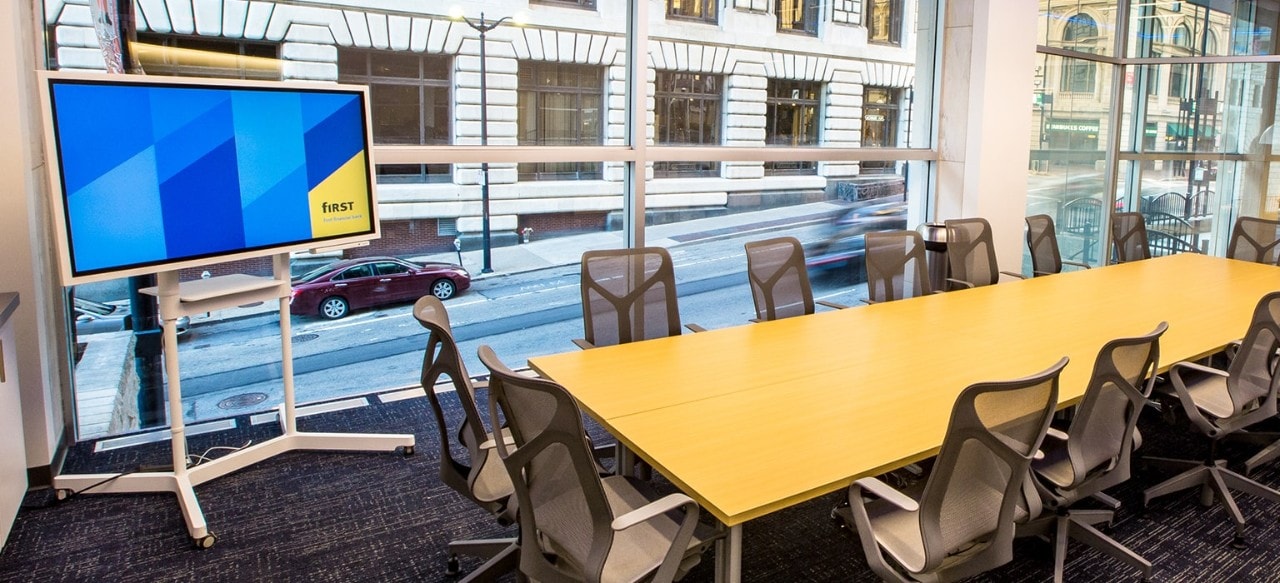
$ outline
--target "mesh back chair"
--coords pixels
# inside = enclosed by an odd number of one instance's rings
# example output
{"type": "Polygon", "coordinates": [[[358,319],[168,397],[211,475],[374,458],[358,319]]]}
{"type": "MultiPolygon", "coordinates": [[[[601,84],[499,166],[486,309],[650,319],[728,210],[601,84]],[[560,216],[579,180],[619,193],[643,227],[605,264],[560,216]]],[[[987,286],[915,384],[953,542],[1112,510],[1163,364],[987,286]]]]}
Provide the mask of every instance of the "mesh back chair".
{"type": "Polygon", "coordinates": [[[1159,351],[1159,339],[1168,327],[1163,321],[1151,333],[1138,337],[1116,339],[1103,346],[1096,359],[1090,381],[1066,433],[1051,430],[1041,449],[1045,456],[1031,462],[1037,485],[1044,507],[1056,511],[1018,528],[1018,535],[1055,535],[1055,583],[1062,582],[1068,537],[1074,538],[1141,571],[1145,579],[1152,575],[1152,564],[1101,532],[1093,525],[1111,522],[1120,503],[1101,492],[1129,479],[1132,452],[1137,443],[1137,421],[1155,382],[1159,351]],[[1079,501],[1091,497],[1108,504],[1112,509],[1078,509],[1073,506],[1079,501]]]}
{"type": "Polygon", "coordinates": [[[1267,487],[1225,467],[1225,461],[1216,458],[1219,439],[1276,415],[1277,376],[1275,372],[1276,351],[1280,346],[1280,292],[1273,292],[1263,297],[1256,307],[1248,330],[1228,369],[1224,371],[1189,362],[1176,363],[1169,372],[1174,395],[1191,424],[1210,440],[1207,457],[1201,461],[1145,458],[1191,468],[1143,492],[1144,505],[1157,497],[1191,488],[1200,488],[1202,499],[1207,506],[1215,496],[1235,522],[1234,546],[1243,547],[1245,521],[1230,492],[1234,490],[1280,503],[1280,491],[1267,487]]]}
{"type": "Polygon", "coordinates": [[[698,505],[686,495],[676,493],[662,498],[650,491],[643,482],[621,476],[601,477],[584,436],[581,414],[573,398],[562,387],[548,380],[518,375],[507,368],[487,345],[479,348],[480,360],[491,370],[489,412],[494,419],[501,414],[509,424],[513,443],[498,443],[499,452],[514,483],[518,500],[521,538],[520,572],[532,580],[547,582],[572,581],[638,581],[669,582],[695,565],[716,536],[709,527],[698,524],[698,505]]]}
{"type": "Polygon", "coordinates": [[[1141,213],[1126,212],[1113,214],[1112,239],[1115,251],[1115,263],[1122,263],[1151,258],[1145,221],[1141,213]]]}
{"type": "Polygon", "coordinates": [[[945,221],[947,233],[947,253],[951,276],[947,278],[949,290],[979,287],[998,283],[1001,274],[1022,278],[1021,274],[998,270],[991,226],[985,218],[969,218],[967,219],[950,219],[945,221]]]}
{"type": "Polygon", "coordinates": [[[582,348],[619,344],[681,334],[673,263],[666,249],[654,247],[632,249],[586,251],[581,258],[581,287],[585,338],[573,341],[582,348]]]}
{"type": "Polygon", "coordinates": [[[1082,262],[1064,261],[1061,256],[1053,219],[1048,215],[1040,214],[1026,217],[1027,231],[1027,239],[1033,266],[1033,277],[1060,273],[1065,265],[1070,265],[1086,269],[1090,266],[1082,262]]]}
{"type": "Polygon", "coordinates": [[[1015,521],[1026,521],[1023,491],[1031,459],[1046,433],[1057,399],[1059,374],[1067,362],[1066,357],[1043,372],[1013,381],[977,383],[964,390],[956,400],[941,449],[917,501],[874,478],[863,478],[851,485],[848,498],[861,543],[872,571],[887,581],[953,581],[986,571],[1011,561],[1015,521]],[[864,492],[880,497],[872,502],[863,501],[864,492]]]}
{"type": "MultiPolygon", "coordinates": [[[[803,249],[799,241],[793,237],[781,237],[745,243],[748,268],[747,273],[757,316],[753,321],[766,321],[814,313],[816,307],[808,277],[803,249]]],[[[815,303],[838,309],[846,307],[832,302],[819,301],[815,303]]]]}
{"type": "MultiPolygon", "coordinates": [[[[453,338],[447,312],[439,299],[428,294],[414,304],[413,314],[428,333],[421,374],[421,382],[434,413],[439,431],[440,453],[440,477],[442,482],[496,516],[502,524],[515,523],[514,489],[494,446],[491,432],[487,431],[475,400],[475,391],[453,338]],[[456,442],[451,441],[449,428],[440,395],[433,390],[442,377],[448,378],[461,405],[463,418],[456,431],[456,442]],[[454,443],[466,451],[467,459],[459,459],[454,443]]],[[[486,540],[454,541],[449,544],[450,555],[447,574],[453,575],[458,573],[458,553],[489,559],[466,579],[493,578],[516,567],[518,556],[517,538],[486,540]]]]}
{"type": "Polygon", "coordinates": [[[1252,217],[1239,217],[1233,229],[1226,255],[1229,258],[1268,264],[1276,264],[1280,259],[1280,220],[1270,220],[1252,217]]]}
{"type": "Polygon", "coordinates": [[[865,238],[865,259],[869,300],[874,303],[884,302],[930,294],[932,290],[927,270],[924,242],[919,232],[912,230],[899,230],[866,233],[865,238]]]}

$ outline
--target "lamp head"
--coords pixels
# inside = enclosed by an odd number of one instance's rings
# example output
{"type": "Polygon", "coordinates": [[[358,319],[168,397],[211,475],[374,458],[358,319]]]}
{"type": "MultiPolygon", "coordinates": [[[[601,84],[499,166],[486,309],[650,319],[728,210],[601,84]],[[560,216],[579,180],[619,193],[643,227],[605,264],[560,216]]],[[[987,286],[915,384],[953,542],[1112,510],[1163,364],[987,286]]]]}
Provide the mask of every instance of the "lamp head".
{"type": "Polygon", "coordinates": [[[448,12],[448,16],[450,20],[459,21],[464,19],[465,15],[463,7],[455,4],[449,8],[448,12]]]}

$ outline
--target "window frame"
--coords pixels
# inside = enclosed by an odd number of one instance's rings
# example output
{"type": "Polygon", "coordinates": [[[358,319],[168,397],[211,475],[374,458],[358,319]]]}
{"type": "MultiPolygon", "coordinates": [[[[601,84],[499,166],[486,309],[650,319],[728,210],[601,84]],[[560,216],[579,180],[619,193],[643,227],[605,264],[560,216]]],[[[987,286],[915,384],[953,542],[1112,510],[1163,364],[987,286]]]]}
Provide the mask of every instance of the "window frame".
{"type": "Polygon", "coordinates": [[[711,24],[718,24],[719,14],[719,0],[666,0],[664,3],[666,19],[670,19],[711,24]],[[692,5],[694,9],[680,12],[676,12],[678,6],[682,6],[686,3],[692,5]]]}
{"type": "MultiPolygon", "coordinates": [[[[517,75],[517,141],[520,146],[557,146],[580,147],[603,145],[606,122],[607,97],[605,93],[607,70],[602,66],[548,61],[526,60],[520,62],[517,75]],[[567,123],[580,127],[586,124],[585,113],[589,109],[584,99],[595,96],[595,121],[594,136],[580,135],[570,141],[549,138],[542,122],[543,102],[549,98],[568,95],[574,103],[568,110],[577,114],[567,123]],[[575,73],[579,79],[595,77],[593,85],[542,84],[538,80],[545,69],[555,69],[557,80],[567,71],[575,73]],[[526,115],[528,98],[535,100],[531,110],[539,113],[535,118],[526,115]],[[583,75],[589,68],[595,75],[583,75]],[[532,140],[525,138],[531,132],[535,134],[532,140]],[[535,126],[530,130],[527,123],[535,126]]],[[[518,176],[521,181],[556,180],[600,180],[603,176],[603,164],[599,162],[540,162],[518,164],[518,176]]]]}
{"type": "Polygon", "coordinates": [[[864,26],[867,30],[867,40],[869,44],[896,46],[902,46],[903,15],[904,9],[903,0],[866,0],[864,6],[864,13],[866,17],[864,26]],[[877,15],[881,9],[888,11],[884,19],[885,35],[879,39],[873,26],[879,28],[875,24],[877,15]]]}
{"type": "MultiPolygon", "coordinates": [[[[685,71],[659,70],[655,77],[654,143],[661,146],[720,146],[723,140],[724,106],[724,75],[685,71]],[[696,141],[671,139],[669,136],[681,128],[665,126],[663,120],[669,120],[676,115],[671,112],[678,99],[687,101],[684,117],[685,137],[689,135],[688,129],[692,127],[688,112],[695,109],[694,102],[702,104],[699,120],[714,119],[714,124],[709,126],[712,134],[709,139],[701,135],[708,126],[704,123],[697,126],[700,139],[696,141]],[[702,91],[696,91],[698,83],[707,83],[714,86],[702,91]]],[[[670,162],[656,161],[654,165],[654,178],[699,177],[719,176],[720,162],[670,162]]]]}
{"type": "Polygon", "coordinates": [[[774,5],[775,18],[777,23],[777,30],[781,32],[812,36],[817,36],[821,16],[820,12],[821,4],[820,0],[775,0],[774,5]],[[784,8],[796,8],[784,6],[788,4],[797,5],[801,15],[800,20],[793,20],[789,27],[783,20],[784,8]],[[794,25],[798,22],[799,26],[794,25]]]}
{"type": "MultiPolygon", "coordinates": [[[[770,78],[766,87],[765,146],[782,147],[815,147],[821,144],[822,137],[822,99],[825,87],[823,83],[816,81],[770,78]],[[799,111],[799,115],[805,115],[804,109],[811,108],[809,114],[813,120],[812,135],[798,141],[793,133],[790,143],[783,143],[776,138],[782,134],[775,131],[782,118],[780,112],[784,107],[799,111]],[[778,95],[787,89],[800,95],[795,97],[778,95]],[[811,88],[812,98],[804,97],[806,88],[811,88]]],[[[817,164],[813,161],[770,161],[764,163],[765,175],[812,175],[817,173],[817,164]]],[[[792,118],[794,124],[796,114],[793,110],[792,118]]]]}

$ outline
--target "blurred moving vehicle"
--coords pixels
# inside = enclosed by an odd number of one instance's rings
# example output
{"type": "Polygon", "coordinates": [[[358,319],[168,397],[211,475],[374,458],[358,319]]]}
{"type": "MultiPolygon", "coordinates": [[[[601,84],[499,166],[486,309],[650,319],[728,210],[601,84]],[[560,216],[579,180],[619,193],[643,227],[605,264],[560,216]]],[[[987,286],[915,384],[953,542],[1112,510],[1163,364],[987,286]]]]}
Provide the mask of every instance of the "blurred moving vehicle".
{"type": "MultiPolygon", "coordinates": [[[[75,315],[75,334],[80,335],[123,331],[132,329],[131,311],[127,304],[117,303],[103,303],[79,297],[74,297],[73,308],[75,315]]],[[[190,319],[186,316],[182,316],[177,319],[177,333],[181,335],[188,331],[190,327],[190,319]]]]}
{"type": "Polygon", "coordinates": [[[470,274],[460,265],[437,262],[420,264],[392,257],[368,257],[338,261],[315,269],[293,280],[290,312],[296,315],[318,315],[330,319],[343,318],[350,310],[402,302],[412,302],[429,293],[443,301],[470,287],[470,274]]]}
{"type": "Polygon", "coordinates": [[[822,241],[807,246],[805,252],[807,265],[811,272],[830,271],[843,271],[858,281],[866,278],[863,263],[865,255],[865,234],[869,232],[906,229],[907,206],[905,200],[895,199],[887,202],[880,198],[856,202],[833,219],[830,235],[822,241]]]}

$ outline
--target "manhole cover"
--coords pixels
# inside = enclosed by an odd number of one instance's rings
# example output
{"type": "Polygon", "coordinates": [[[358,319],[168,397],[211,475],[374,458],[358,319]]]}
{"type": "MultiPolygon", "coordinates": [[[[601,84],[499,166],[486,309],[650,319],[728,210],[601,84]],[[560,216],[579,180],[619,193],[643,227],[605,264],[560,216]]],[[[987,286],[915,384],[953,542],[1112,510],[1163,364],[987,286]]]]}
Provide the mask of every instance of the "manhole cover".
{"type": "Polygon", "coordinates": [[[222,409],[237,409],[249,407],[259,404],[266,400],[269,395],[259,392],[253,392],[229,397],[219,402],[217,406],[222,409]]]}
{"type": "Polygon", "coordinates": [[[313,333],[306,334],[302,334],[298,335],[292,337],[292,343],[302,343],[317,339],[320,335],[313,333]]]}

